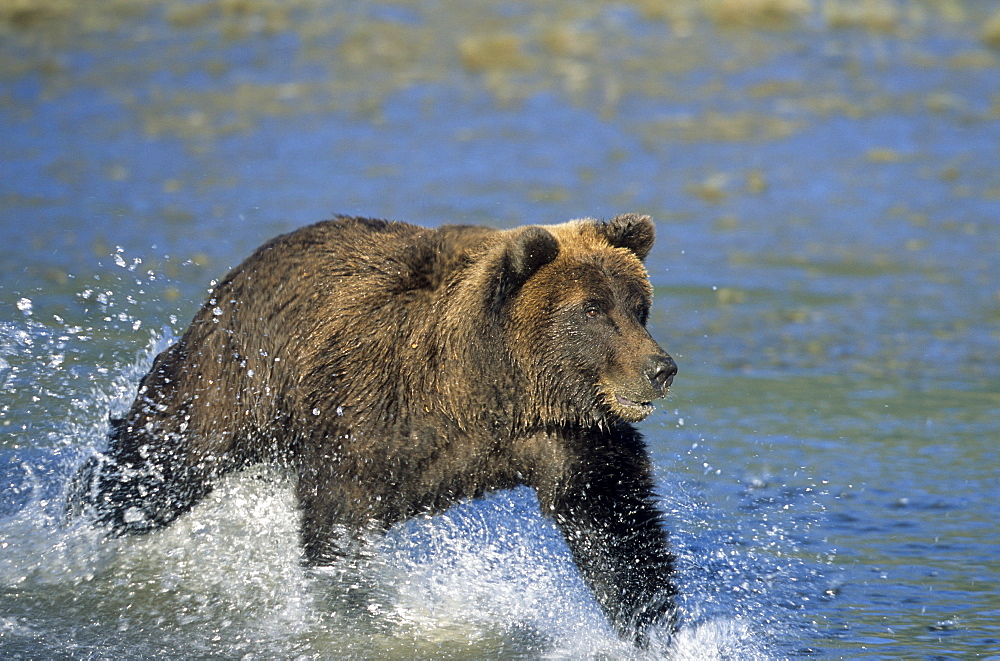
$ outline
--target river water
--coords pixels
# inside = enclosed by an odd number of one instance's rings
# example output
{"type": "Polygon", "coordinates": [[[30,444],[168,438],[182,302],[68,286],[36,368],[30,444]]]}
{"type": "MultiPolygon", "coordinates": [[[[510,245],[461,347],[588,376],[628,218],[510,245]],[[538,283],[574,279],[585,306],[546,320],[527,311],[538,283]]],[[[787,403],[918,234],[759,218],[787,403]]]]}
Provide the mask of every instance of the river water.
{"type": "Polygon", "coordinates": [[[1000,658],[1000,267],[1000,10],[989,0],[803,0],[572,2],[233,0],[221,3],[112,1],[96,3],[1,1],[0,13],[0,656],[7,658],[1000,658]],[[107,417],[125,409],[154,354],[182,332],[212,282],[272,235],[339,213],[395,218],[428,225],[453,222],[512,225],[645,212],[657,220],[658,242],[647,263],[657,296],[651,331],[681,366],[672,395],[644,425],[677,553],[684,620],[679,636],[639,654],[615,640],[527,489],[504,493],[392,531],[368,558],[324,571],[302,570],[296,538],[296,513],[287,476],[261,471],[234,477],[175,526],[144,538],[108,541],[61,519],[62,493],[75,466],[104,443],[107,417]]]}

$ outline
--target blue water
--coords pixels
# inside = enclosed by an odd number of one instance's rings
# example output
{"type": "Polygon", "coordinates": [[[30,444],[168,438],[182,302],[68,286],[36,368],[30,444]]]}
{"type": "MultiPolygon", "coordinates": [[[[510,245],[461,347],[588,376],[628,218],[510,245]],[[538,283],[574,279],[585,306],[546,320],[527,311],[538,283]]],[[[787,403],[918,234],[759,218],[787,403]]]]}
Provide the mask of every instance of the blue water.
{"type": "Polygon", "coordinates": [[[299,566],[294,505],[286,476],[261,471],[233,478],[175,527],[146,538],[108,541],[61,520],[61,494],[74,467],[103,443],[107,417],[126,408],[154,353],[182,331],[210,285],[268,237],[340,212],[426,223],[479,222],[503,227],[638,210],[657,220],[658,240],[648,264],[657,295],[650,328],[681,366],[672,395],[644,425],[679,561],[683,629],[671,645],[655,641],[646,658],[1000,658],[1000,486],[1000,274],[1000,53],[986,45],[992,3],[872,2],[889,13],[889,25],[856,17],[843,28],[830,9],[800,4],[779,27],[742,27],[692,1],[658,13],[653,3],[311,3],[219,4],[40,3],[34,14],[0,3],[0,537],[0,656],[16,658],[621,658],[639,655],[616,640],[576,575],[564,548],[526,490],[505,493],[393,531],[368,559],[327,571],[307,572],[299,566]]]}

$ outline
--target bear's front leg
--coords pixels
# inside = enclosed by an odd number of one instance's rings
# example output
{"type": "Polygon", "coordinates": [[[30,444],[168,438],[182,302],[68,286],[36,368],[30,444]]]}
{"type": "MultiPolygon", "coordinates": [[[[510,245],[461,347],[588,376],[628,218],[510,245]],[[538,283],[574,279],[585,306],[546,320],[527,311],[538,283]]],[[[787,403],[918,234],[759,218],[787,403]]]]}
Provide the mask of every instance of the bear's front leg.
{"type": "Polygon", "coordinates": [[[655,502],[651,466],[639,435],[629,427],[588,444],[583,457],[550,489],[539,489],[541,510],[551,517],[560,529],[581,575],[619,635],[643,647],[647,644],[651,627],[661,627],[668,637],[677,625],[673,598],[676,592],[673,582],[674,564],[663,522],[663,514],[655,502]]]}

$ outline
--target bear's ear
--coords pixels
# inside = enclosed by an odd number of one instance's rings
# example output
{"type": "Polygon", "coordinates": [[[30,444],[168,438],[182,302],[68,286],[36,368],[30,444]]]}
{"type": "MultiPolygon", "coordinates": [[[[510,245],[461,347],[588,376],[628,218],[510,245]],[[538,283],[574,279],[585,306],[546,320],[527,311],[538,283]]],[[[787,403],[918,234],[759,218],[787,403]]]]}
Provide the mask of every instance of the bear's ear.
{"type": "Polygon", "coordinates": [[[655,226],[648,215],[624,214],[616,216],[610,221],[600,221],[597,225],[597,231],[614,247],[626,248],[635,254],[640,260],[644,260],[651,250],[655,236],[655,226]]]}
{"type": "Polygon", "coordinates": [[[500,261],[498,272],[494,276],[491,307],[498,314],[504,305],[539,268],[554,260],[559,252],[559,244],[555,237],[545,229],[531,226],[525,228],[516,234],[506,245],[500,261]]]}

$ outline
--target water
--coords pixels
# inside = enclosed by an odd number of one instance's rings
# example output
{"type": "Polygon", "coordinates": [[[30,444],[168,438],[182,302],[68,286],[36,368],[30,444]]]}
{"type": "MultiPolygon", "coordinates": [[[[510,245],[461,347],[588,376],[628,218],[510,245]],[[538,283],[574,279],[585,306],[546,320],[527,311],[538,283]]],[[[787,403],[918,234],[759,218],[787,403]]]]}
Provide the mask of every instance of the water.
{"type": "Polygon", "coordinates": [[[257,2],[210,4],[0,2],[0,623],[0,656],[18,658],[642,658],[614,639],[528,490],[505,493],[393,531],[368,557],[325,571],[302,570],[288,476],[261,471],[232,478],[176,526],[144,538],[106,541],[61,520],[61,495],[74,466],[102,444],[108,415],[122,412],[156,351],[182,331],[213,280],[275,234],[340,212],[392,217],[420,223],[485,222],[500,226],[638,211],[658,220],[658,242],[648,262],[657,297],[650,327],[681,366],[672,397],[644,424],[678,555],[685,625],[670,648],[656,641],[647,658],[1000,658],[1000,532],[997,528],[1000,388],[1000,60],[996,6],[986,1],[662,3],[257,2]]]}

